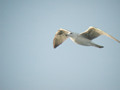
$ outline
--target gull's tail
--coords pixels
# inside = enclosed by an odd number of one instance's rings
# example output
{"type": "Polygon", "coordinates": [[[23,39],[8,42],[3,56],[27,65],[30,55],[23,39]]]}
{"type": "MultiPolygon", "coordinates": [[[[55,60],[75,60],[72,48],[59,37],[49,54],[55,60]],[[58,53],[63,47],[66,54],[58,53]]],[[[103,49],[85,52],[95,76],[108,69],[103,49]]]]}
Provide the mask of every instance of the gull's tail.
{"type": "Polygon", "coordinates": [[[105,47],[94,43],[92,43],[92,46],[94,46],[98,48],[103,48],[105,47]]]}

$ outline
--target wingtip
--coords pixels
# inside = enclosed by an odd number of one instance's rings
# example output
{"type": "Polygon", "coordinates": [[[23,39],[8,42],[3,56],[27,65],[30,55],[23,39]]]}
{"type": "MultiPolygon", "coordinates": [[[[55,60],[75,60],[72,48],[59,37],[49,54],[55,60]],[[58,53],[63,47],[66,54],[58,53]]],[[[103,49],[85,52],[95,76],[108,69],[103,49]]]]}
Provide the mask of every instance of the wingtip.
{"type": "Polygon", "coordinates": [[[53,48],[56,49],[57,47],[57,45],[54,45],[53,48]]]}
{"type": "Polygon", "coordinates": [[[52,47],[55,49],[56,49],[56,47],[52,47]]]}

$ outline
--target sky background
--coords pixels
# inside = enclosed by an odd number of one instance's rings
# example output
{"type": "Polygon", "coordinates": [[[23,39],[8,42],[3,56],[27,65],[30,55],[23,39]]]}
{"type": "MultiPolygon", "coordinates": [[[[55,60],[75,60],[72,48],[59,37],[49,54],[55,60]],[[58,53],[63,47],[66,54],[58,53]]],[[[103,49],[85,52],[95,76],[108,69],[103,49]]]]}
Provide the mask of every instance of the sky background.
{"type": "Polygon", "coordinates": [[[120,44],[113,40],[105,36],[98,37],[98,38],[92,41],[96,42],[96,43],[104,46],[104,48],[100,49],[99,48],[82,46],[78,45],[74,43],[69,39],[68,39],[61,45],[55,49],[53,49],[53,40],[54,36],[58,29],[63,28],[74,32],[81,33],[85,31],[89,26],[93,26],[98,28],[108,33],[116,38],[120,40],[120,0],[0,0],[0,12],[1,10],[0,19],[0,53],[0,90],[120,90],[120,44]]]}

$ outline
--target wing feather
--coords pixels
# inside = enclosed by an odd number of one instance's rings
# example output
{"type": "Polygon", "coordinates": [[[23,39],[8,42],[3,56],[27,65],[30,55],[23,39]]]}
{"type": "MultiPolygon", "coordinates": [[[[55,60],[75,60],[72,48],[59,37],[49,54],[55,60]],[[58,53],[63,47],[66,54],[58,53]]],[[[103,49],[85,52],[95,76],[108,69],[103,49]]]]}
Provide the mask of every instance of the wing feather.
{"type": "Polygon", "coordinates": [[[101,30],[97,28],[93,27],[89,27],[88,30],[80,34],[81,35],[86,38],[90,40],[91,40],[100,36],[101,35],[105,35],[114,40],[120,43],[120,41],[115,38],[112,36],[101,30]]]}
{"type": "Polygon", "coordinates": [[[55,48],[61,44],[68,38],[67,34],[71,32],[63,29],[61,29],[57,31],[53,40],[53,47],[55,48]]]}

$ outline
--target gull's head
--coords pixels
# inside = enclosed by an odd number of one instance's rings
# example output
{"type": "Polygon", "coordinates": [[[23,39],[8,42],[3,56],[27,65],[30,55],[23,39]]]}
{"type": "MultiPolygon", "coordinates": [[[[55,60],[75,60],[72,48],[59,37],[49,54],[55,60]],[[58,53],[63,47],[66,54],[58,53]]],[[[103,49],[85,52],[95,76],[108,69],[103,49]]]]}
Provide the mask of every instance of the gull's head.
{"type": "Polygon", "coordinates": [[[76,33],[72,32],[71,32],[66,35],[69,37],[76,37],[78,35],[76,33]]]}

